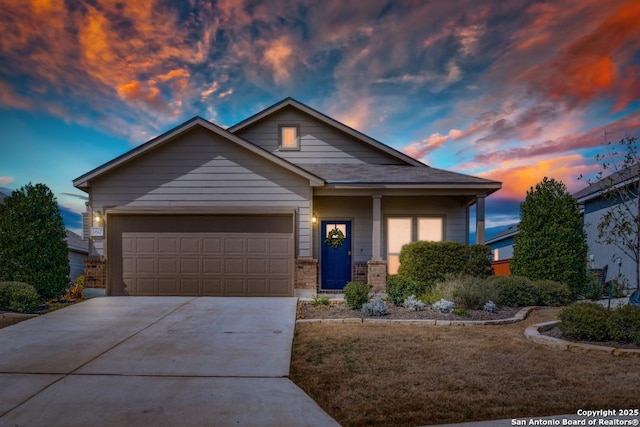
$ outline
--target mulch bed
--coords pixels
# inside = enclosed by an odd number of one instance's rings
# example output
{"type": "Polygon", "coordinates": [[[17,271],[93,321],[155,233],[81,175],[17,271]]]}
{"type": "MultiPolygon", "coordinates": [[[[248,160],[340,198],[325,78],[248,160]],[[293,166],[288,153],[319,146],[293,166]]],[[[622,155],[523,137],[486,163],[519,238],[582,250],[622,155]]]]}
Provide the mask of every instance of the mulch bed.
{"type": "Polygon", "coordinates": [[[630,343],[622,343],[614,341],[605,341],[601,342],[595,341],[589,341],[579,340],[563,335],[558,327],[554,327],[550,329],[545,331],[541,331],[540,334],[572,342],[579,343],[593,344],[594,345],[624,349],[640,349],[640,346],[630,343]]]}
{"type": "MultiPolygon", "coordinates": [[[[522,308],[502,307],[495,313],[491,313],[481,310],[468,310],[470,316],[466,317],[450,313],[446,314],[433,311],[428,307],[420,311],[410,311],[401,306],[397,306],[387,302],[387,315],[374,318],[393,319],[418,319],[457,320],[493,320],[511,318],[522,308]]],[[[322,305],[315,307],[310,302],[298,302],[297,319],[333,319],[356,318],[363,317],[361,312],[350,308],[342,303],[333,303],[328,306],[322,305]]]]}

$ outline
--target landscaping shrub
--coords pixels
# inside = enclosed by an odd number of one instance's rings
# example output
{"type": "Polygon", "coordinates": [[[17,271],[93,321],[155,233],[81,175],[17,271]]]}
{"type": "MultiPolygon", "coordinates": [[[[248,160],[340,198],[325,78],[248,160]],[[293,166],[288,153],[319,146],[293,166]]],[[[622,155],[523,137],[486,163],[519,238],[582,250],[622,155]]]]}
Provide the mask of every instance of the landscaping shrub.
{"type": "Polygon", "coordinates": [[[344,288],[344,295],[346,304],[351,308],[360,310],[363,304],[369,300],[369,292],[371,289],[373,287],[365,282],[357,281],[353,281],[347,283],[344,288]]]}
{"type": "Polygon", "coordinates": [[[366,302],[362,304],[362,308],[361,310],[364,316],[371,317],[369,316],[374,316],[378,317],[383,316],[387,313],[387,307],[385,302],[378,298],[374,298],[371,302],[366,302]]]}
{"type": "Polygon", "coordinates": [[[419,282],[410,278],[398,275],[391,275],[387,277],[386,286],[386,292],[389,300],[396,305],[402,304],[405,299],[410,295],[414,295],[415,296],[424,294],[428,290],[428,286],[423,282],[419,282]]]}
{"type": "Polygon", "coordinates": [[[588,299],[595,300],[601,299],[604,293],[604,290],[597,277],[593,275],[589,274],[586,278],[585,284],[581,291],[582,296],[588,299]]]}
{"type": "Polygon", "coordinates": [[[485,303],[483,307],[483,311],[491,313],[495,313],[498,311],[498,307],[494,302],[490,300],[485,303]]]}
{"type": "Polygon", "coordinates": [[[476,277],[487,277],[493,275],[492,261],[493,257],[491,249],[488,245],[481,245],[477,244],[475,245],[468,246],[469,258],[464,270],[464,273],[476,277]]]}
{"type": "Polygon", "coordinates": [[[629,305],[627,305],[610,312],[608,332],[610,339],[615,341],[640,345],[640,307],[629,305]]]}
{"type": "Polygon", "coordinates": [[[580,340],[585,340],[602,341],[608,338],[609,327],[608,323],[609,313],[607,309],[600,305],[595,303],[575,303],[561,310],[560,317],[561,322],[558,327],[562,333],[570,337],[580,340]]]}
{"type": "Polygon", "coordinates": [[[532,280],[546,279],[567,283],[575,296],[580,294],[586,278],[585,260],[587,255],[587,246],[582,217],[576,200],[567,190],[565,185],[560,181],[545,177],[541,182],[527,191],[525,200],[520,206],[520,217],[519,232],[514,238],[513,258],[510,268],[513,275],[526,277],[532,280]]]}
{"type": "Polygon", "coordinates": [[[330,300],[328,296],[326,295],[317,295],[313,298],[311,303],[313,307],[324,306],[329,306],[330,304],[330,300]]]}
{"type": "Polygon", "coordinates": [[[442,313],[449,313],[453,311],[455,307],[455,304],[451,301],[449,301],[443,298],[432,305],[432,310],[442,313]]]}
{"type": "Polygon", "coordinates": [[[66,239],[66,231],[58,204],[51,190],[45,184],[27,185],[13,192],[0,203],[0,280],[24,282],[33,286],[44,299],[57,298],[65,294],[69,283],[68,277],[70,269],[66,239]]]}
{"type": "Polygon", "coordinates": [[[411,295],[405,299],[403,303],[403,306],[409,311],[420,311],[424,309],[425,305],[425,303],[417,299],[416,299],[415,295],[411,295]]]}
{"type": "Polygon", "coordinates": [[[498,294],[498,300],[499,304],[512,307],[523,307],[536,305],[538,301],[538,293],[532,281],[524,277],[514,276],[494,276],[488,279],[487,286],[494,287],[498,294]]]}
{"type": "Polygon", "coordinates": [[[484,278],[472,276],[464,274],[459,274],[455,276],[449,275],[444,281],[437,284],[435,288],[444,298],[451,300],[458,306],[469,309],[480,309],[487,301],[499,298],[494,286],[489,286],[484,278]]]}
{"type": "Polygon", "coordinates": [[[40,297],[34,287],[26,283],[12,281],[8,282],[0,282],[0,309],[24,313],[31,313],[37,311],[40,306],[40,297]]]}
{"type": "Polygon", "coordinates": [[[573,300],[572,292],[568,285],[559,282],[548,280],[537,280],[533,282],[538,294],[538,305],[558,307],[570,304],[573,300]]]}
{"type": "Polygon", "coordinates": [[[471,313],[467,310],[463,308],[456,308],[451,312],[454,314],[463,317],[471,317],[471,313]]]}
{"type": "Polygon", "coordinates": [[[463,271],[469,259],[469,253],[468,246],[464,244],[453,242],[416,241],[404,245],[400,254],[400,266],[397,274],[431,286],[440,281],[444,280],[447,274],[455,274],[463,271]]]}

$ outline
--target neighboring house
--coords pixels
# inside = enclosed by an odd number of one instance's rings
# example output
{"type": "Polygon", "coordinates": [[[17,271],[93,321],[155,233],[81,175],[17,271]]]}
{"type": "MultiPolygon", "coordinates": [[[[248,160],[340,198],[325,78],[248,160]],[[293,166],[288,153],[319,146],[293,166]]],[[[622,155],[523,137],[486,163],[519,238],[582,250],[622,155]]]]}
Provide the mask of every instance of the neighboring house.
{"type": "Polygon", "coordinates": [[[107,295],[181,295],[282,296],[312,294],[318,291],[340,291],[352,278],[364,278],[378,290],[383,290],[387,273],[396,273],[401,245],[414,240],[444,240],[468,243],[469,210],[475,203],[478,243],[484,242],[484,198],[501,188],[499,182],[432,168],[289,97],[226,130],[198,116],[74,180],[73,185],[89,194],[89,215],[93,218],[92,245],[107,261],[107,295]],[[330,234],[340,239],[327,239],[330,234]]]}
{"type": "Polygon", "coordinates": [[[83,238],[67,228],[66,233],[67,237],[66,238],[68,249],[70,268],[69,278],[71,282],[76,281],[77,277],[84,274],[84,264],[83,266],[84,259],[88,257],[88,241],[81,239],[83,238]]]}
{"type": "MultiPolygon", "coordinates": [[[[606,280],[617,279],[620,273],[628,280],[628,286],[634,287],[636,278],[636,262],[614,245],[607,245],[598,243],[598,232],[597,227],[604,213],[610,209],[610,202],[602,198],[602,180],[586,187],[573,195],[583,209],[583,215],[588,247],[588,262],[589,268],[603,268],[608,265],[606,280]]],[[[617,172],[603,179],[610,180],[614,186],[630,185],[638,175],[637,170],[638,164],[625,175],[617,172]]],[[[633,207],[633,215],[637,215],[637,209],[633,207]]]]}
{"type": "Polygon", "coordinates": [[[498,261],[511,259],[513,255],[514,236],[518,234],[518,223],[502,231],[491,238],[487,239],[485,243],[487,245],[491,248],[493,255],[494,261],[498,261]]]}

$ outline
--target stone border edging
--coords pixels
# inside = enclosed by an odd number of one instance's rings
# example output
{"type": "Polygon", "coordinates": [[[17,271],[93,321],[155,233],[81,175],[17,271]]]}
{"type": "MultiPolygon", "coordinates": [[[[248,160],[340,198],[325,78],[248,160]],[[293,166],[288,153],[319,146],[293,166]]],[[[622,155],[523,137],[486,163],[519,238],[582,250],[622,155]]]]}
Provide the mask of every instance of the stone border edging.
{"type": "Polygon", "coordinates": [[[524,334],[527,339],[542,345],[566,351],[581,352],[601,352],[610,354],[614,356],[635,357],[640,358],[640,349],[624,349],[598,345],[568,341],[542,334],[540,333],[551,329],[561,322],[557,320],[555,321],[550,321],[532,325],[526,328],[524,334]]]}
{"type": "Polygon", "coordinates": [[[329,319],[297,319],[295,323],[333,323],[356,323],[389,324],[395,323],[402,324],[430,325],[433,326],[476,326],[512,324],[524,320],[536,307],[525,307],[516,313],[514,317],[505,319],[485,320],[478,321],[466,320],[448,320],[426,319],[387,319],[366,317],[329,319]]]}
{"type": "Polygon", "coordinates": [[[37,317],[40,315],[38,314],[27,313],[7,312],[2,312],[1,314],[0,312],[0,317],[9,319],[13,319],[18,318],[27,319],[37,317]]]}

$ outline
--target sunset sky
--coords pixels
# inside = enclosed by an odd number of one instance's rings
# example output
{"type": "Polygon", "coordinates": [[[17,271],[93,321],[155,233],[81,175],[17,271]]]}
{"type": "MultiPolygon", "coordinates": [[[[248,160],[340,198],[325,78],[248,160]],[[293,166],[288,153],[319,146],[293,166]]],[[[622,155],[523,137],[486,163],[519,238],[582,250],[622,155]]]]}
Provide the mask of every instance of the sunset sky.
{"type": "Polygon", "coordinates": [[[502,181],[504,188],[487,200],[487,227],[496,227],[518,222],[518,208],[528,188],[547,176],[562,180],[573,193],[586,185],[576,178],[599,170],[594,157],[606,142],[640,134],[640,3],[636,0],[469,1],[457,0],[377,1],[373,0],[273,1],[228,0],[212,1],[0,0],[0,191],[7,193],[28,183],[45,183],[55,192],[69,228],[78,229],[86,195],[72,186],[71,180],[198,114],[220,126],[229,126],[286,97],[292,97],[344,123],[433,166],[502,181]]]}

